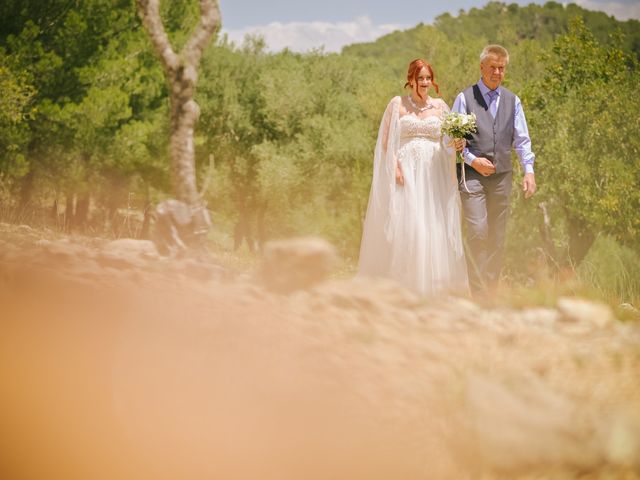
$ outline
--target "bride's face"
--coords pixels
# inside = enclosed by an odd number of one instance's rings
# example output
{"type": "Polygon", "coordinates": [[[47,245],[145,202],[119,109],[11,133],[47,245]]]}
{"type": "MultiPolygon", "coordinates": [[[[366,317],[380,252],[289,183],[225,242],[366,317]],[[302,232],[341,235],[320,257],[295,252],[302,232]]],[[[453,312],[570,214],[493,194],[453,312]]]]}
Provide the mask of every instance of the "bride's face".
{"type": "Polygon", "coordinates": [[[428,91],[432,84],[432,79],[428,69],[426,67],[422,67],[413,85],[412,84],[412,89],[417,93],[419,93],[422,98],[426,98],[428,91]]]}

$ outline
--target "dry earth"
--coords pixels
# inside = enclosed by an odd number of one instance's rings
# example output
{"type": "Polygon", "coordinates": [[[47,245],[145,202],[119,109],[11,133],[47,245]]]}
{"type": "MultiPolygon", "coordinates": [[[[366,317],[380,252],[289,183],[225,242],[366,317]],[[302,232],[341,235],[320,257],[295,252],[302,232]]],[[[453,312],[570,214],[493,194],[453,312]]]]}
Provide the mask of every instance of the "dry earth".
{"type": "Polygon", "coordinates": [[[65,239],[24,226],[0,225],[0,478],[8,480],[81,479],[296,479],[640,479],[640,324],[616,321],[608,307],[573,298],[562,298],[555,308],[483,308],[467,299],[451,297],[422,300],[389,282],[329,280],[281,294],[314,281],[308,274],[326,268],[321,256],[305,264],[304,244],[284,245],[259,277],[233,272],[212,260],[160,259],[146,242],[65,239]]]}

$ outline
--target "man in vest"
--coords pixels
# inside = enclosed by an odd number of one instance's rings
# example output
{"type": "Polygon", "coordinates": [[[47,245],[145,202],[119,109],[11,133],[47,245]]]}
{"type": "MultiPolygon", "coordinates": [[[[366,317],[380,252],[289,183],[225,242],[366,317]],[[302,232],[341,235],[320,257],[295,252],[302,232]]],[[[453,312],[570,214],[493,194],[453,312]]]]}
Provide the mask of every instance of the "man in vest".
{"type": "Polygon", "coordinates": [[[501,86],[509,60],[508,51],[499,45],[488,45],[483,50],[480,57],[481,80],[458,95],[453,106],[453,111],[461,113],[475,113],[478,128],[476,133],[467,138],[467,144],[462,153],[464,163],[458,166],[459,187],[465,219],[468,248],[467,260],[471,286],[475,292],[495,286],[499,280],[506,233],[506,226],[512,182],[511,148],[516,151],[524,172],[523,188],[525,199],[535,194],[536,186],[533,167],[535,156],[532,151],[525,117],[520,100],[515,94],[501,86]]]}

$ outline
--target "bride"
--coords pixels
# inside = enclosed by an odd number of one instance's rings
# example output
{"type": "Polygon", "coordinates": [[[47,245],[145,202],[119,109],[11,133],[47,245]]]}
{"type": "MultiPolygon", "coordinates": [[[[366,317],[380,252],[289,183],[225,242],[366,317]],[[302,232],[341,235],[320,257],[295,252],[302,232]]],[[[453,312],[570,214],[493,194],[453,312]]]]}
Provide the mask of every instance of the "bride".
{"type": "Polygon", "coordinates": [[[359,263],[359,275],[388,277],[423,295],[431,295],[454,290],[468,292],[468,286],[466,266],[463,249],[460,216],[460,200],[457,188],[454,151],[440,132],[443,115],[450,111],[443,99],[430,97],[428,93],[432,85],[439,94],[432,67],[421,58],[409,63],[406,87],[410,87],[412,93],[403,97],[394,97],[387,106],[380,127],[374,156],[373,177],[368,206],[364,224],[359,263]]]}

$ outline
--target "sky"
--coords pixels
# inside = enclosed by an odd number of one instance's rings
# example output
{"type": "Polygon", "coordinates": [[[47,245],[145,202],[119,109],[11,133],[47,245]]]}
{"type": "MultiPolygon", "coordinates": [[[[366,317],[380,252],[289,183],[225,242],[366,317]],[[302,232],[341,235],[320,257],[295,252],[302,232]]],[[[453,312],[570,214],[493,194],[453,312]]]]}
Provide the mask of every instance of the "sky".
{"type": "MultiPolygon", "coordinates": [[[[429,24],[439,15],[446,12],[456,15],[461,9],[467,10],[473,7],[482,8],[489,0],[443,0],[437,1],[417,0],[224,0],[219,0],[222,14],[223,31],[235,44],[241,44],[246,35],[261,35],[265,40],[270,51],[278,51],[284,48],[300,52],[322,47],[326,52],[338,52],[344,46],[352,43],[372,41],[395,30],[411,28],[419,23],[429,24]]],[[[640,19],[640,0],[573,0],[576,4],[591,10],[600,10],[621,20],[640,19]]],[[[532,0],[505,0],[505,3],[529,4],[532,0]]],[[[569,3],[563,0],[555,0],[561,3],[569,3]]],[[[544,4],[547,0],[534,2],[544,4]]]]}

